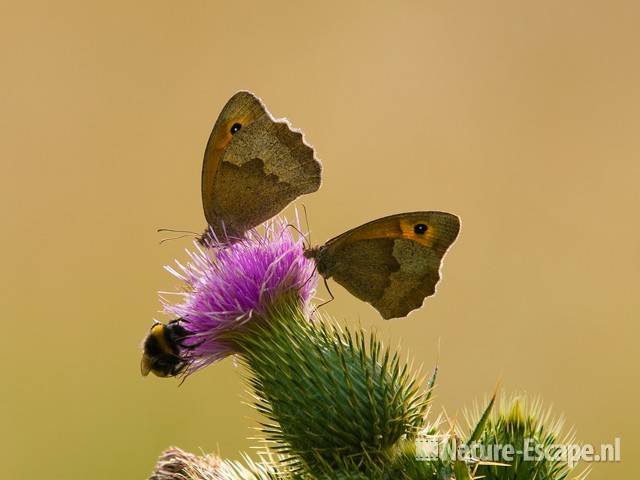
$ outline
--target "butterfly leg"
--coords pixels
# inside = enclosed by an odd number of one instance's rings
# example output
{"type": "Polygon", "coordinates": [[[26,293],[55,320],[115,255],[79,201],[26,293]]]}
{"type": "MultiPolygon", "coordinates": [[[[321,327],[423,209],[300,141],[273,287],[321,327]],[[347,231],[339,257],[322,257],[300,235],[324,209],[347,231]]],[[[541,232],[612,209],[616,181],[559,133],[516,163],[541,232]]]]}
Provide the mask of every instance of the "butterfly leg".
{"type": "Polygon", "coordinates": [[[330,289],[326,278],[323,277],[323,279],[325,287],[331,298],[328,300],[316,306],[312,312],[311,315],[312,316],[322,307],[327,304],[334,300],[335,298],[330,289]]]}
{"type": "Polygon", "coordinates": [[[322,304],[321,306],[329,303],[335,299],[333,298],[335,298],[330,289],[328,283],[327,279],[324,276],[323,278],[324,284],[327,291],[331,297],[331,298],[322,304]]]}

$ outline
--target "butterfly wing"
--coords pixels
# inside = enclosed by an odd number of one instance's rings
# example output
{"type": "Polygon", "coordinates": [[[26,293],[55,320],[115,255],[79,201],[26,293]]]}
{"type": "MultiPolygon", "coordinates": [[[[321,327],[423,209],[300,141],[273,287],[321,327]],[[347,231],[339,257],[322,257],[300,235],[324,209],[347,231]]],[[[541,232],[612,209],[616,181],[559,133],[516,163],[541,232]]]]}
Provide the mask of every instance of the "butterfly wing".
{"type": "Polygon", "coordinates": [[[386,319],[402,317],[423,304],[425,298],[434,294],[440,277],[440,267],[445,253],[457,237],[461,224],[457,216],[442,212],[414,212],[395,215],[376,220],[356,228],[330,241],[316,253],[318,271],[326,278],[332,278],[355,296],[371,304],[386,319]]]}
{"type": "Polygon", "coordinates": [[[286,120],[275,121],[260,100],[250,92],[238,92],[225,105],[211,133],[205,153],[202,176],[202,196],[205,216],[209,225],[219,237],[240,237],[248,230],[275,216],[298,196],[316,191],[321,184],[321,163],[315,158],[313,149],[305,143],[301,132],[292,129],[286,120]]]}

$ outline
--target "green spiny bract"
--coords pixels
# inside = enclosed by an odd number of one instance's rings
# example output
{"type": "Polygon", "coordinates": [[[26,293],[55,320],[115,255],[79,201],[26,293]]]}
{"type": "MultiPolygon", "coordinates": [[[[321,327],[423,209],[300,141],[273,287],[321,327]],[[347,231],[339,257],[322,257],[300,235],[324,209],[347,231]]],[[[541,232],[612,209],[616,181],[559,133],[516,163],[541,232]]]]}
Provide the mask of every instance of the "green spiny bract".
{"type": "MultiPolygon", "coordinates": [[[[508,466],[503,466],[480,463],[475,471],[475,475],[489,480],[536,480],[540,479],[549,480],[560,480],[568,478],[571,470],[565,461],[541,458],[525,460],[525,440],[528,440],[530,455],[537,455],[530,449],[543,448],[553,445],[570,443],[572,439],[572,434],[562,434],[562,423],[560,419],[552,420],[549,409],[544,411],[539,400],[529,401],[523,396],[515,396],[508,398],[503,397],[501,401],[502,408],[487,417],[485,425],[478,437],[478,442],[488,447],[498,445],[513,445],[515,453],[508,466]]],[[[573,478],[584,478],[583,474],[573,478]]]]}
{"type": "Polygon", "coordinates": [[[310,323],[300,311],[284,308],[273,312],[268,323],[259,324],[250,334],[244,334],[235,340],[242,346],[241,358],[249,373],[247,379],[256,397],[256,408],[270,420],[261,427],[274,452],[289,458],[284,464],[290,472],[311,473],[319,477],[336,478],[337,471],[344,472],[344,478],[385,478],[385,468],[398,454],[398,445],[401,440],[413,439],[422,424],[427,402],[424,391],[396,354],[391,355],[373,335],[368,336],[362,331],[351,332],[323,322],[310,323]]]}

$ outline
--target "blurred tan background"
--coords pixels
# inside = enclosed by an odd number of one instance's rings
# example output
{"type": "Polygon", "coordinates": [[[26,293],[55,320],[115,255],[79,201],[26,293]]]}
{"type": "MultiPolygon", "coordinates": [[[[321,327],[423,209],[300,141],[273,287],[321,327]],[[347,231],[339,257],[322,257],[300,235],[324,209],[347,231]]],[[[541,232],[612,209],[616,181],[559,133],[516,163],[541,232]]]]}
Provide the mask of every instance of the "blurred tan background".
{"type": "Polygon", "coordinates": [[[159,246],[158,226],[201,230],[204,226],[199,187],[202,154],[210,129],[225,101],[239,88],[255,91],[277,117],[286,116],[304,132],[325,164],[324,185],[318,193],[303,198],[316,244],[375,217],[407,210],[442,209],[462,216],[463,232],[447,259],[438,295],[408,319],[386,322],[333,283],[336,299],[325,311],[342,320],[375,329],[391,344],[399,343],[429,370],[439,355],[441,371],[436,403],[453,417],[492,390],[500,378],[505,390],[538,393],[574,426],[581,441],[599,443],[622,437],[622,464],[596,465],[591,479],[628,478],[640,472],[635,456],[640,447],[638,349],[640,230],[638,219],[640,168],[640,8],[637,2],[402,1],[398,2],[154,2],[24,2],[1,6],[0,156],[2,163],[2,364],[0,456],[4,478],[145,478],[161,449],[174,444],[193,451],[216,451],[231,459],[252,448],[256,414],[241,402],[247,400],[239,369],[229,360],[202,371],[185,382],[139,377],[139,345],[159,307],[156,292],[180,286],[161,266],[184,256],[188,238],[159,246]]]}

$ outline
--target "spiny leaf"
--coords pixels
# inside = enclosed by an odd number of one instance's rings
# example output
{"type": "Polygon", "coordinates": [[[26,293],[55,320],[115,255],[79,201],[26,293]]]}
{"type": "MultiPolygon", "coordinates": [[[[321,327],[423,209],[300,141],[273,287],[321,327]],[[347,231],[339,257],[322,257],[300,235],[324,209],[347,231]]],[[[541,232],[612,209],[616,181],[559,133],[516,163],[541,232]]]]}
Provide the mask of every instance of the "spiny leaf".
{"type": "Polygon", "coordinates": [[[466,444],[471,444],[478,441],[484,429],[492,409],[495,403],[497,392],[496,390],[492,396],[488,404],[475,427],[468,440],[466,444]]]}

